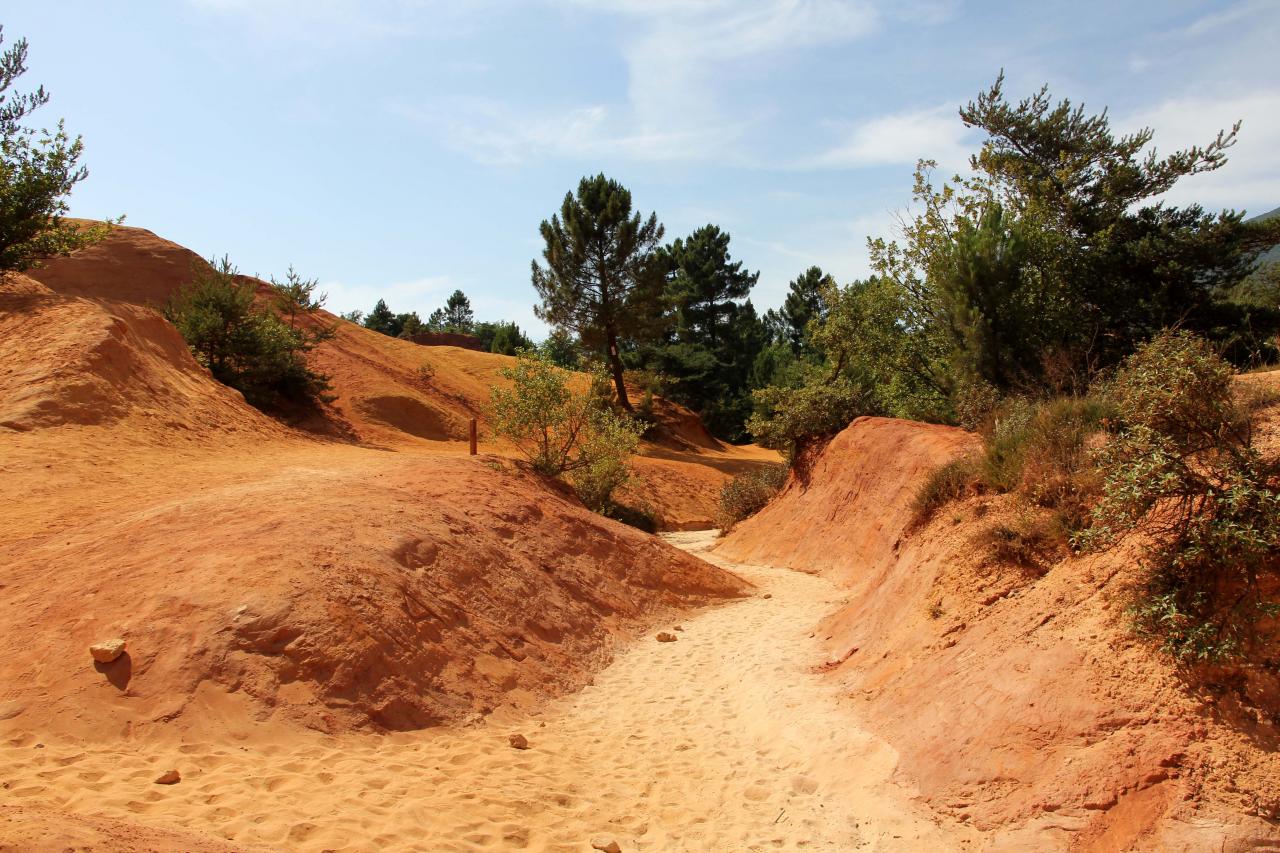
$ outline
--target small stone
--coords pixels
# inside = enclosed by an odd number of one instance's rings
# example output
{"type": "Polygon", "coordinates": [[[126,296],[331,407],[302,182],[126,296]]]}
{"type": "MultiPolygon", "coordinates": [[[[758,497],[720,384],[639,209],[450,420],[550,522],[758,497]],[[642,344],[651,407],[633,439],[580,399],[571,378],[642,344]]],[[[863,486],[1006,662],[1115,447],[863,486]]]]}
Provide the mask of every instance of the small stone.
{"type": "Polygon", "coordinates": [[[529,748],[529,744],[525,736],[519,733],[514,733],[509,736],[509,742],[511,747],[520,750],[525,750],[529,748]]]}
{"type": "Polygon", "coordinates": [[[607,841],[592,841],[591,843],[594,850],[602,851],[602,853],[621,853],[621,847],[614,839],[607,841]]]}
{"type": "Polygon", "coordinates": [[[772,594],[770,593],[766,593],[761,597],[765,599],[770,599],[772,598],[772,594]]]}
{"type": "Polygon", "coordinates": [[[117,638],[91,645],[89,650],[94,660],[101,663],[111,663],[122,655],[127,647],[124,639],[117,638]]]}
{"type": "Polygon", "coordinates": [[[674,626],[673,630],[677,632],[683,632],[684,630],[682,626],[678,625],[674,626]]]}
{"type": "Polygon", "coordinates": [[[659,632],[656,637],[657,641],[667,643],[677,641],[677,637],[673,634],[668,632],[659,632]]]}
{"type": "Polygon", "coordinates": [[[176,769],[171,769],[164,773],[155,780],[155,784],[166,785],[171,785],[176,784],[181,781],[181,777],[179,773],[176,769]]]}

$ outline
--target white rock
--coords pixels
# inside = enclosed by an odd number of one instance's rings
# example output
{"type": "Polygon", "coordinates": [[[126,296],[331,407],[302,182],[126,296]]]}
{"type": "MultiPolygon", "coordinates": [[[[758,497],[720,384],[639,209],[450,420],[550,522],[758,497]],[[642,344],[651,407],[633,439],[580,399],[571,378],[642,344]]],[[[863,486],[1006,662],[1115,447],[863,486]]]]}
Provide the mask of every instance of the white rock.
{"type": "Polygon", "coordinates": [[[127,647],[124,639],[116,638],[91,645],[89,650],[94,660],[101,663],[109,663],[120,657],[127,647]]]}

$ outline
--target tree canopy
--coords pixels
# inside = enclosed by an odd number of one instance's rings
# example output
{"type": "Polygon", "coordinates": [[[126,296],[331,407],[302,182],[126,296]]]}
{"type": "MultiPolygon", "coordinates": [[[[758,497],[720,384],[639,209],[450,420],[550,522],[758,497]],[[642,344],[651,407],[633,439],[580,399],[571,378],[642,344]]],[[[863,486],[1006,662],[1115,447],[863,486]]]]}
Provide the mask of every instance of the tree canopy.
{"type": "Polygon", "coordinates": [[[546,245],[542,254],[546,267],[532,261],[532,282],[541,300],[534,313],[546,323],[576,333],[585,349],[602,357],[608,367],[620,406],[632,410],[625,384],[622,351],[626,344],[653,339],[666,321],[661,305],[666,270],[665,259],[659,249],[664,230],[654,213],[646,219],[632,209],[632,194],[618,182],[600,174],[582,178],[576,192],[565,195],[559,213],[542,222],[539,230],[546,245]]]}
{"type": "MultiPolygon", "coordinates": [[[[29,269],[43,258],[67,252],[98,239],[104,234],[104,228],[78,228],[62,218],[68,209],[67,198],[75,185],[87,177],[87,169],[78,162],[84,149],[80,136],[71,139],[60,119],[53,130],[38,130],[25,124],[32,113],[48,103],[49,95],[42,86],[25,93],[11,91],[14,84],[27,70],[28,42],[20,38],[0,55],[0,272],[29,269]]],[[[3,42],[3,29],[0,25],[0,46],[3,42]]]]}

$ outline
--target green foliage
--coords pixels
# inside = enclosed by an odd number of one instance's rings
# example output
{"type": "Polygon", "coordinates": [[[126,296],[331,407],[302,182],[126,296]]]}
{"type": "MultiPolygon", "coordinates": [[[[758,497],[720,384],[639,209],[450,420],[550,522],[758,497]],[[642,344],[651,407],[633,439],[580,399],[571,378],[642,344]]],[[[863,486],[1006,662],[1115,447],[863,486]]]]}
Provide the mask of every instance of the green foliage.
{"type": "Polygon", "coordinates": [[[389,308],[384,299],[379,299],[374,307],[363,319],[362,323],[365,328],[393,337],[398,336],[403,329],[403,320],[398,320],[396,316],[389,308]]]}
{"type": "MultiPolygon", "coordinates": [[[[274,307],[279,317],[285,321],[291,329],[299,330],[307,325],[307,318],[322,308],[327,299],[327,294],[321,293],[317,294],[318,279],[303,279],[290,265],[284,282],[278,282],[272,277],[270,281],[275,294],[274,307]]],[[[313,345],[332,338],[336,332],[336,326],[312,322],[306,332],[313,345]]]]}
{"type": "Polygon", "coordinates": [[[512,387],[491,389],[491,416],[496,433],[511,440],[528,458],[536,471],[550,477],[566,475],[585,504],[599,512],[610,506],[612,492],[629,478],[627,463],[637,450],[642,426],[614,411],[602,391],[609,381],[603,375],[595,377],[589,390],[578,392],[571,387],[572,375],[552,363],[542,352],[526,351],[519,354],[515,365],[501,371],[501,375],[512,382],[512,387]]]}
{"type": "Polygon", "coordinates": [[[435,310],[422,327],[422,331],[454,333],[459,334],[473,334],[477,329],[469,298],[460,290],[456,289],[447,299],[443,307],[435,310]]]}
{"type": "Polygon", "coordinates": [[[632,214],[631,193],[622,185],[601,175],[581,179],[576,195],[566,194],[559,213],[539,226],[545,245],[543,256],[547,266],[532,261],[532,280],[542,302],[534,309],[538,317],[552,326],[576,333],[584,349],[603,357],[613,380],[618,401],[624,410],[631,410],[623,376],[622,346],[654,339],[668,320],[661,308],[667,262],[658,248],[664,232],[654,214],[644,221],[639,213],[632,214]]]}
{"type": "Polygon", "coordinates": [[[758,512],[781,490],[787,479],[787,467],[779,465],[772,465],[767,467],[752,470],[734,477],[721,490],[716,522],[722,533],[727,533],[739,522],[758,512]]]}
{"type": "Polygon", "coordinates": [[[663,250],[670,273],[664,294],[664,306],[671,312],[672,326],[659,339],[640,349],[628,360],[663,375],[666,396],[696,411],[711,432],[732,442],[746,439],[744,424],[751,410],[750,381],[756,357],[767,342],[768,333],[749,300],[744,302],[759,275],[745,271],[741,262],[733,261],[729,252],[730,235],[713,225],[707,225],[663,250]]]}
{"type": "Polygon", "coordinates": [[[774,384],[753,392],[754,411],[746,426],[759,443],[790,455],[808,442],[835,434],[858,415],[877,414],[929,420],[938,419],[947,402],[926,379],[920,360],[916,333],[902,324],[902,297],[890,280],[874,279],[841,288],[828,281],[822,296],[827,316],[811,322],[807,338],[818,361],[802,357],[774,369],[774,384]]]}
{"type": "MultiPolygon", "coordinates": [[[[1036,519],[1061,533],[1054,541],[1064,542],[1066,536],[1087,526],[1090,509],[1102,486],[1089,447],[1094,437],[1099,435],[1112,409],[1103,399],[1067,397],[1036,401],[1025,398],[1009,398],[996,407],[983,427],[984,443],[981,452],[957,460],[936,470],[922,485],[915,498],[914,509],[917,522],[923,522],[945,504],[974,490],[1015,494],[1028,505],[1052,510],[1048,519],[1036,519]]],[[[1046,540],[1043,529],[1036,529],[1037,542],[1046,540]]]]}
{"type": "Polygon", "coordinates": [[[844,381],[862,385],[876,413],[897,417],[924,420],[941,420],[946,408],[946,401],[928,379],[927,359],[922,352],[923,341],[918,331],[907,324],[903,297],[892,281],[881,277],[856,282],[844,287],[828,286],[823,297],[827,310],[827,316],[810,327],[809,337],[813,346],[824,358],[829,382],[844,381]]]}
{"type": "Polygon", "coordinates": [[[1144,576],[1132,610],[1138,630],[1159,639],[1162,649],[1182,661],[1228,661],[1244,657],[1254,645],[1258,620],[1280,614],[1280,604],[1263,594],[1269,578],[1272,585],[1280,567],[1280,497],[1275,460],[1264,459],[1253,445],[1249,418],[1232,403],[1231,368],[1202,340],[1183,331],[1160,335],[1128,358],[1107,390],[1119,416],[1119,429],[1097,456],[1105,477],[1103,497],[1093,511],[1094,526],[1077,538],[1079,548],[1105,549],[1133,530],[1145,534],[1144,576]]]}
{"type": "Polygon", "coordinates": [[[184,337],[197,360],[210,370],[215,379],[240,391],[252,406],[269,409],[286,402],[308,403],[324,399],[329,386],[327,377],[309,369],[304,355],[333,333],[330,326],[304,322],[311,310],[302,306],[315,303],[305,283],[290,272],[292,285],[276,290],[276,302],[296,309],[287,322],[271,308],[257,306],[254,281],[239,278],[233,265],[227,258],[196,268],[194,280],[177,292],[164,308],[164,315],[184,337]]]}
{"type": "Polygon", "coordinates": [[[914,524],[922,524],[932,517],[937,510],[949,503],[960,498],[968,492],[976,480],[977,461],[969,456],[964,456],[938,467],[928,475],[915,494],[912,505],[914,524]]]}
{"type": "Polygon", "coordinates": [[[643,426],[630,418],[619,415],[610,408],[601,407],[593,411],[580,441],[579,464],[569,469],[568,478],[578,496],[588,508],[602,513],[611,505],[613,492],[630,479],[629,459],[637,453],[643,426]]]}
{"type": "Polygon", "coordinates": [[[1271,341],[1280,325],[1280,311],[1229,298],[1230,288],[1251,272],[1259,250],[1280,241],[1280,220],[1244,222],[1238,213],[1209,214],[1196,205],[1178,209],[1159,200],[1182,177],[1220,168],[1236,131],[1224,132],[1207,145],[1159,157],[1152,151],[1150,129],[1119,138],[1112,134],[1106,112],[1091,116],[1066,100],[1054,102],[1045,89],[1015,104],[1004,99],[1002,78],[961,111],[962,121],[988,135],[973,163],[974,177],[934,188],[930,160],[919,163],[912,194],[921,212],[903,226],[903,242],[870,241],[876,275],[892,283],[899,297],[898,321],[909,358],[898,367],[944,400],[935,416],[974,425],[991,394],[1084,395],[1100,370],[1109,368],[1162,327],[1179,324],[1212,336],[1239,362],[1256,362],[1275,349],[1271,341]]]}
{"type": "Polygon", "coordinates": [[[812,266],[790,283],[788,293],[778,314],[780,340],[790,346],[793,351],[799,353],[807,348],[807,331],[811,323],[823,320],[827,313],[826,295],[836,286],[835,280],[816,266],[812,266]]]}
{"type": "Polygon", "coordinates": [[[755,409],[746,426],[761,446],[779,450],[790,460],[808,444],[836,434],[860,415],[876,413],[870,393],[862,383],[850,381],[827,382],[812,374],[805,383],[796,388],[770,386],[753,392],[755,409]]]}
{"type": "Polygon", "coordinates": [[[573,336],[561,329],[556,329],[551,332],[539,348],[551,363],[563,368],[571,370],[576,370],[582,365],[583,355],[573,336]]]}
{"type": "MultiPolygon", "coordinates": [[[[110,224],[85,228],[66,222],[62,217],[68,211],[67,198],[75,185],[87,177],[87,170],[78,162],[84,148],[81,139],[68,136],[61,119],[53,130],[39,130],[23,125],[31,113],[48,103],[49,97],[42,86],[29,93],[10,92],[15,81],[25,73],[28,45],[25,39],[20,39],[0,55],[0,272],[27,270],[44,258],[66,253],[101,239],[110,224]]],[[[3,41],[3,27],[0,27],[0,45],[3,41]]]]}
{"type": "Polygon", "coordinates": [[[657,533],[659,525],[659,516],[657,511],[652,505],[645,503],[637,505],[622,504],[615,501],[610,501],[602,513],[607,517],[648,533],[657,533]]]}
{"type": "Polygon", "coordinates": [[[520,350],[534,348],[533,342],[523,334],[517,325],[512,322],[499,321],[475,323],[471,333],[479,339],[481,347],[484,351],[505,355],[516,355],[520,350]]]}

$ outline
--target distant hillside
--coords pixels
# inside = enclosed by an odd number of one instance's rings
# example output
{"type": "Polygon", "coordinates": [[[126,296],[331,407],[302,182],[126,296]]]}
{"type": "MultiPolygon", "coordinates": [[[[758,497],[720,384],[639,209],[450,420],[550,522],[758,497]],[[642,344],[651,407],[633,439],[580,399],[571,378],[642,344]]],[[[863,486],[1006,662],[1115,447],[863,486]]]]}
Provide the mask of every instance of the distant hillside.
{"type": "MultiPolygon", "coordinates": [[[[1277,245],[1262,255],[1260,259],[1263,263],[1269,263],[1280,262],[1280,245],[1277,245]]],[[[1280,207],[1246,220],[1247,222],[1262,221],[1280,216],[1280,207]]]]}

